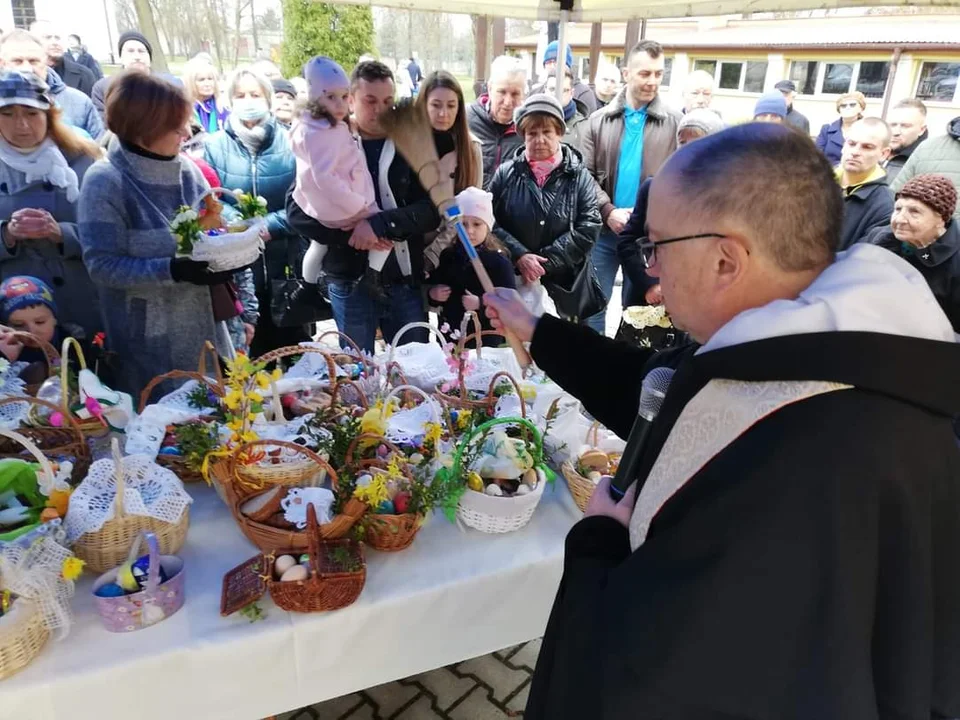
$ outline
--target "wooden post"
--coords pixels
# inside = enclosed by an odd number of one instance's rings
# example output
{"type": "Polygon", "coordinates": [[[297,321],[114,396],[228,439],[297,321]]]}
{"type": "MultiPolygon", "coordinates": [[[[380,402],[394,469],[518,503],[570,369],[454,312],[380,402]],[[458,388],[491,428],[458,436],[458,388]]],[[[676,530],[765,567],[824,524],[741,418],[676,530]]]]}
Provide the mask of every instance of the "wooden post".
{"type": "Polygon", "coordinates": [[[475,80],[479,83],[484,82],[487,78],[488,69],[487,48],[487,44],[489,20],[487,16],[477,16],[475,24],[475,80]]]}
{"type": "Polygon", "coordinates": [[[591,25],[591,32],[589,58],[589,83],[592,87],[595,82],[601,49],[602,35],[602,23],[596,22],[591,25]]]}
{"type": "Polygon", "coordinates": [[[625,61],[633,47],[639,42],[640,21],[636,20],[632,20],[627,23],[626,29],[624,51],[624,55],[625,61]]]}
{"type": "Polygon", "coordinates": [[[493,57],[499,57],[505,53],[505,18],[498,17],[493,19],[492,28],[492,35],[493,57]]]}

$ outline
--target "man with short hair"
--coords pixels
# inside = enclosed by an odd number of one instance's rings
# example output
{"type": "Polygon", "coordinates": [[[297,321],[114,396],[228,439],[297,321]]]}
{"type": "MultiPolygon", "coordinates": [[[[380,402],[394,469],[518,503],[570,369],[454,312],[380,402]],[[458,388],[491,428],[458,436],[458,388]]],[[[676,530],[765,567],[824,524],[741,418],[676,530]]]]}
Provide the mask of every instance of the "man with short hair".
{"type": "Polygon", "coordinates": [[[910,98],[899,101],[891,110],[887,121],[891,132],[890,149],[890,155],[883,166],[887,176],[888,183],[892,183],[903,168],[911,155],[928,137],[926,122],[927,110],[925,105],[920,99],[910,98]]]}
{"type": "Polygon", "coordinates": [[[523,142],[516,129],[513,118],[515,109],[522,105],[526,89],[526,72],[523,64],[519,59],[507,56],[500,56],[493,61],[487,85],[487,93],[480,96],[468,107],[467,118],[470,131],[480,140],[483,160],[483,190],[487,188],[500,164],[510,159],[523,142]]]}
{"type": "MultiPolygon", "coordinates": [[[[566,127],[566,131],[562,140],[579,152],[581,148],[581,132],[583,124],[587,121],[588,110],[582,103],[573,97],[573,74],[568,70],[564,71],[564,85],[562,102],[566,127]]],[[[545,92],[552,97],[556,97],[556,77],[551,75],[547,80],[545,92]]]]}
{"type": "MultiPolygon", "coordinates": [[[[596,110],[599,106],[596,96],[593,89],[574,75],[573,86],[573,97],[582,103],[588,109],[587,116],[596,110]]],[[[558,41],[551,41],[544,51],[543,62],[544,78],[555,76],[559,49],[558,41]]],[[[565,67],[573,73],[574,60],[571,47],[567,45],[565,59],[565,67]]],[[[533,87],[530,94],[534,94],[546,92],[546,78],[543,82],[533,87]]]]}
{"type": "MultiPolygon", "coordinates": [[[[948,123],[946,134],[926,140],[914,151],[891,183],[891,188],[895,194],[911,179],[918,175],[931,173],[944,175],[952,180],[955,186],[960,187],[960,115],[948,123]]],[[[954,220],[960,220],[960,203],[954,214],[954,220]]]]}
{"type": "Polygon", "coordinates": [[[44,43],[37,37],[23,30],[15,30],[0,38],[0,68],[22,72],[31,72],[47,83],[52,98],[61,112],[65,123],[79,129],[94,139],[99,138],[105,128],[90,98],[81,91],[66,86],[55,71],[48,66],[44,43]]]}
{"type": "Polygon", "coordinates": [[[696,343],[659,353],[600,338],[581,326],[529,312],[515,291],[499,290],[483,298],[492,322],[531,342],[533,361],[605,426],[626,438],[635,420],[643,379],[655,368],[663,405],[637,450],[639,458],[622,501],[612,501],[609,479],[600,480],[584,516],[566,537],[563,574],[541,647],[524,720],[733,720],[892,720],[960,717],[960,522],[960,462],[950,422],[960,408],[960,351],[951,326],[920,274],[883,248],[862,244],[836,256],[842,223],[842,200],[832,186],[831,168],[809,137],[783,126],[747,124],[698,140],[678,150],[652,181],[646,236],[641,248],[651,275],[658,276],[669,315],[696,343]]]}
{"type": "MultiPolygon", "coordinates": [[[[410,322],[426,320],[420,289],[423,275],[424,235],[437,229],[440,220],[436,209],[417,176],[387,137],[379,121],[381,115],[393,107],[395,96],[393,73],[380,61],[360,63],[352,72],[349,102],[359,132],[368,170],[372,176],[379,212],[358,223],[352,231],[327,228],[305,213],[293,199],[292,190],[287,195],[287,222],[303,237],[328,247],[323,262],[330,302],[338,329],[350,337],[365,351],[373,353],[376,332],[379,327],[385,338],[392,338],[399,329],[410,322]],[[368,250],[393,250],[381,273],[383,288],[371,288],[366,274],[368,250]]],[[[405,336],[403,342],[426,341],[426,334],[418,331],[405,336]]]]}
{"type": "Polygon", "coordinates": [[[862,240],[875,228],[889,225],[894,206],[894,197],[888,186],[885,173],[881,165],[890,152],[890,129],[882,119],[869,117],[855,122],[847,132],[842,152],[840,165],[835,170],[836,177],[843,191],[844,203],[844,218],[840,249],[845,249],[862,240]]]}
{"type": "Polygon", "coordinates": [[[786,102],[787,108],[787,113],[785,119],[786,124],[799,130],[805,134],[810,136],[810,127],[809,120],[795,108],[794,102],[796,97],[796,86],[794,82],[790,80],[783,80],[775,84],[775,89],[781,92],[786,102]]]}
{"type": "MultiPolygon", "coordinates": [[[[598,202],[605,225],[591,254],[604,294],[610,299],[620,262],[617,253],[617,237],[631,215],[641,182],[656,173],[676,148],[680,113],[668,107],[659,95],[664,71],[664,54],[660,44],[651,40],[643,40],[632,49],[626,58],[625,87],[609,105],[591,115],[581,134],[581,145],[585,164],[598,183],[598,202]]],[[[604,334],[606,310],[588,319],[588,324],[599,333],[604,334]]],[[[629,296],[628,280],[624,280],[623,297],[629,296]]]]}
{"type": "MultiPolygon", "coordinates": [[[[148,73],[152,73],[152,46],[143,34],[135,30],[130,30],[121,34],[118,43],[118,51],[119,61],[124,70],[148,73]]],[[[105,102],[106,92],[113,77],[104,77],[95,83],[91,95],[94,105],[102,118],[105,114],[105,102]]]]}
{"type": "Polygon", "coordinates": [[[620,88],[620,82],[622,75],[621,71],[613,64],[604,62],[600,63],[595,78],[595,85],[594,89],[598,104],[598,108],[607,106],[616,96],[620,88]]]}
{"type": "Polygon", "coordinates": [[[413,89],[415,93],[419,90],[419,86],[424,78],[422,70],[416,58],[416,52],[409,59],[407,66],[407,70],[409,74],[413,89]]]}
{"type": "Polygon", "coordinates": [[[683,93],[683,113],[702,108],[709,108],[712,101],[712,97],[715,87],[714,76],[702,70],[696,70],[689,74],[685,83],[683,93]]]}
{"type": "Polygon", "coordinates": [[[99,63],[87,50],[82,44],[80,35],[72,34],[67,37],[69,55],[78,63],[89,69],[94,75],[97,80],[101,79],[103,75],[102,69],[99,63]]]}
{"type": "Polygon", "coordinates": [[[30,25],[30,32],[42,41],[47,59],[47,65],[54,70],[66,86],[80,91],[89,97],[97,79],[89,69],[78,63],[66,52],[65,39],[61,30],[53,23],[47,20],[37,20],[30,25]]]}

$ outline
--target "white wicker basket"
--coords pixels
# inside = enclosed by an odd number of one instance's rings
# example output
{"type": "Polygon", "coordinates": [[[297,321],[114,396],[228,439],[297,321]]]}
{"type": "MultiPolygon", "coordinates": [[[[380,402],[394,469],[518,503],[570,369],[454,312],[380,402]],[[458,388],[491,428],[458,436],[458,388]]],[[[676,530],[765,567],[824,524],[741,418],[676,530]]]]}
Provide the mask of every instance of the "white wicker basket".
{"type": "Polygon", "coordinates": [[[190,255],[192,260],[209,262],[209,271],[218,272],[234,270],[248,266],[257,260],[264,246],[260,234],[265,224],[262,219],[258,219],[244,221],[248,226],[245,231],[233,233],[224,232],[218,235],[201,234],[201,239],[196,242],[190,255]]]}
{"type": "Polygon", "coordinates": [[[457,510],[457,518],[471,528],[490,534],[511,532],[523,528],[530,520],[543,495],[545,482],[541,480],[530,494],[508,497],[491,496],[468,488],[461,497],[457,510]]]}

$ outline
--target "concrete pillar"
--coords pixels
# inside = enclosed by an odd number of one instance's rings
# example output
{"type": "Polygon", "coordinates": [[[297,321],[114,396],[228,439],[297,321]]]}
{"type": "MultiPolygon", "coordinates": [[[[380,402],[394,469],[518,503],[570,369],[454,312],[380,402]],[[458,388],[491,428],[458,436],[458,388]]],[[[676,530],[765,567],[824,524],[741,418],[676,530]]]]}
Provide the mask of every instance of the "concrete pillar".
{"type": "Polygon", "coordinates": [[[782,53],[772,53],[768,55],[768,67],[764,82],[764,92],[773,90],[776,83],[787,78],[788,69],[785,57],[782,53]]]}

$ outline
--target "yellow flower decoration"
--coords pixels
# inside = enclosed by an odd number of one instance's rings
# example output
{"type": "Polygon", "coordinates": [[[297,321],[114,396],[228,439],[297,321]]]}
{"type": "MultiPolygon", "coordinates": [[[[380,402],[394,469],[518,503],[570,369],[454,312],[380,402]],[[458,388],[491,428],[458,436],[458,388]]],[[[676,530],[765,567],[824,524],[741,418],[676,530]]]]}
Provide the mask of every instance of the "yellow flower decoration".
{"type": "Polygon", "coordinates": [[[389,499],[389,495],[387,486],[383,476],[379,474],[375,474],[369,484],[364,487],[359,487],[353,492],[355,497],[374,509],[378,507],[385,501],[389,499]]]}
{"type": "Polygon", "coordinates": [[[428,422],[425,426],[425,432],[423,444],[426,446],[436,447],[440,440],[442,435],[442,426],[438,423],[428,422]]]}
{"type": "Polygon", "coordinates": [[[458,413],[456,423],[457,429],[461,430],[467,427],[471,421],[472,415],[472,411],[468,410],[463,410],[458,413]]]}
{"type": "Polygon", "coordinates": [[[61,572],[64,579],[68,581],[74,581],[78,579],[82,573],[85,563],[84,561],[76,557],[68,557],[63,562],[61,572]]]}
{"type": "Polygon", "coordinates": [[[374,434],[380,436],[385,434],[387,427],[386,421],[381,414],[381,404],[379,403],[366,411],[361,418],[360,422],[361,432],[374,434]]]}
{"type": "Polygon", "coordinates": [[[388,477],[402,479],[404,476],[403,471],[400,465],[400,458],[395,454],[388,463],[386,470],[388,477]]]}
{"type": "Polygon", "coordinates": [[[279,381],[282,377],[283,373],[280,368],[277,368],[271,373],[270,378],[274,381],[279,381]]]}

